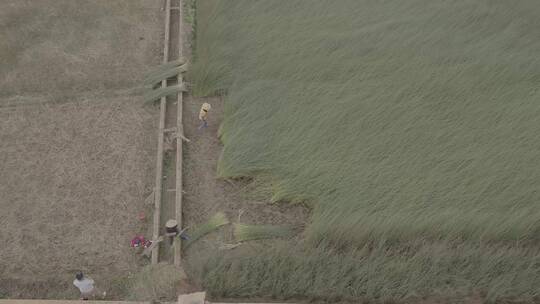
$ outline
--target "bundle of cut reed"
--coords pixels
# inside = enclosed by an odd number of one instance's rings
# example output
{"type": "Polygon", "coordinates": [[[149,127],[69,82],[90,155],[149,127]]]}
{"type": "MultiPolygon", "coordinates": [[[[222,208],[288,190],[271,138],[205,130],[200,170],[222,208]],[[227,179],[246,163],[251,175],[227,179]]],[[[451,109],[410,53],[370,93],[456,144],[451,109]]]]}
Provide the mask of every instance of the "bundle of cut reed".
{"type": "Polygon", "coordinates": [[[158,66],[154,68],[146,75],[147,78],[152,76],[158,74],[162,73],[164,71],[183,65],[187,62],[185,58],[181,58],[176,60],[170,61],[164,64],[158,66]]]}
{"type": "Polygon", "coordinates": [[[183,92],[186,91],[185,84],[182,84],[178,85],[161,88],[154,90],[150,90],[144,94],[144,102],[149,103],[147,102],[152,102],[161,98],[162,97],[174,94],[179,92],[183,92]]]}
{"type": "Polygon", "coordinates": [[[165,68],[166,67],[161,67],[150,73],[146,75],[144,82],[144,86],[153,86],[161,82],[162,80],[174,77],[181,73],[186,72],[188,67],[186,63],[178,66],[169,67],[165,68]]]}
{"type": "Polygon", "coordinates": [[[286,238],[291,237],[294,233],[292,228],[287,226],[267,225],[256,225],[234,224],[234,234],[236,239],[240,242],[244,241],[265,239],[274,238],[286,238]]]}
{"type": "Polygon", "coordinates": [[[187,239],[184,243],[184,246],[187,247],[205,235],[211,232],[216,230],[220,227],[229,224],[229,222],[224,213],[218,212],[211,218],[207,222],[200,224],[187,232],[187,239]]]}

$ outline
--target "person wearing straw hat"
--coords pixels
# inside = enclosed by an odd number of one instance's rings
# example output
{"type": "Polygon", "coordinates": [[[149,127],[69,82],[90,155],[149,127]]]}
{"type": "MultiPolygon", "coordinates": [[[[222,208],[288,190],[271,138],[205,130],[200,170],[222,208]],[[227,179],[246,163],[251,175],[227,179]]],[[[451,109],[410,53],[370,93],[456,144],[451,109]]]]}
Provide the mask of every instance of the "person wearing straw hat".
{"type": "Polygon", "coordinates": [[[173,244],[175,236],[176,237],[178,237],[183,240],[189,240],[189,238],[186,234],[185,231],[189,228],[186,228],[180,231],[179,230],[177,221],[173,219],[171,219],[166,222],[165,227],[165,235],[169,240],[169,244],[173,244]]]}
{"type": "Polygon", "coordinates": [[[174,237],[176,237],[178,233],[178,224],[176,220],[172,219],[171,219],[167,221],[165,225],[165,234],[168,238],[169,239],[169,243],[172,244],[174,239],[174,237]]]}
{"type": "Polygon", "coordinates": [[[208,112],[211,108],[211,105],[208,103],[203,103],[201,107],[199,115],[199,119],[201,122],[201,124],[198,129],[207,128],[208,126],[207,120],[208,116],[208,112]]]}

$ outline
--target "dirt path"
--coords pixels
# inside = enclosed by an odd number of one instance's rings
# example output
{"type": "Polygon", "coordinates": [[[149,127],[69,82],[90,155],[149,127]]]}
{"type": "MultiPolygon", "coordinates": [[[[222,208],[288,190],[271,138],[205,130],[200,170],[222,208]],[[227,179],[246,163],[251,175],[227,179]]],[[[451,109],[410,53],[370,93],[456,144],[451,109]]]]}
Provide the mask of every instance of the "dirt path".
{"type": "MultiPolygon", "coordinates": [[[[223,97],[201,98],[187,97],[184,103],[184,127],[186,135],[191,141],[184,147],[184,197],[183,214],[185,227],[191,227],[207,220],[218,212],[224,212],[231,222],[236,222],[241,211],[241,222],[249,224],[289,224],[293,225],[305,223],[308,218],[308,210],[300,205],[278,204],[269,204],[270,196],[265,199],[255,199],[245,194],[250,186],[249,181],[235,181],[219,179],[216,172],[217,163],[223,147],[216,135],[223,116],[223,97]],[[209,121],[208,129],[199,130],[198,112],[203,102],[209,102],[212,106],[209,121]]],[[[210,238],[215,245],[235,242],[232,237],[230,225],[213,234],[210,238]]],[[[186,251],[186,255],[197,254],[197,250],[194,246],[186,251]]]]}

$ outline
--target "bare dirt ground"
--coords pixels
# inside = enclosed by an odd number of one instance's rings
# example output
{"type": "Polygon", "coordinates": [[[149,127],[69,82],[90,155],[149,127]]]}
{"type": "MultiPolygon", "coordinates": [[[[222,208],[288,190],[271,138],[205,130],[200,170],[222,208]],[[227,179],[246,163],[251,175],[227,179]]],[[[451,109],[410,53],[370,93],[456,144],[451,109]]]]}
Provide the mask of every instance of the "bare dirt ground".
{"type": "Polygon", "coordinates": [[[135,233],[145,232],[147,227],[137,219],[138,211],[152,209],[144,203],[153,186],[157,121],[156,108],[143,104],[139,87],[146,71],[160,62],[163,28],[161,2],[149,0],[86,1],[78,0],[45,0],[41,1],[5,0],[0,2],[0,107],[0,237],[0,296],[14,298],[78,298],[78,292],[72,285],[74,271],[86,271],[102,287],[107,287],[112,298],[118,297],[115,288],[144,262],[134,256],[128,244],[135,233]]]}

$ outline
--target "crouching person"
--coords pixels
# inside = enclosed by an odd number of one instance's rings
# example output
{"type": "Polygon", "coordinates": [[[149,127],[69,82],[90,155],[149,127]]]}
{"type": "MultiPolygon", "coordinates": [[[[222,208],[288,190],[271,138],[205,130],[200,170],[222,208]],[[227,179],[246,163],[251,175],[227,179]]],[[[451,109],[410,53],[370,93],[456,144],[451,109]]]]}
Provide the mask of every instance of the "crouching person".
{"type": "MultiPolygon", "coordinates": [[[[95,284],[94,280],[89,277],[85,277],[83,273],[81,272],[77,272],[75,277],[76,277],[73,283],[79,290],[81,294],[81,299],[84,300],[89,300],[90,298],[95,299],[98,294],[98,292],[95,286],[95,284]]],[[[103,298],[106,296],[106,292],[100,293],[103,298]]]]}

